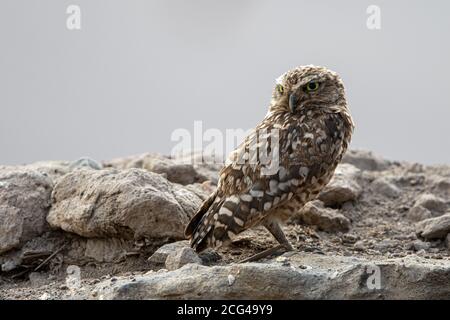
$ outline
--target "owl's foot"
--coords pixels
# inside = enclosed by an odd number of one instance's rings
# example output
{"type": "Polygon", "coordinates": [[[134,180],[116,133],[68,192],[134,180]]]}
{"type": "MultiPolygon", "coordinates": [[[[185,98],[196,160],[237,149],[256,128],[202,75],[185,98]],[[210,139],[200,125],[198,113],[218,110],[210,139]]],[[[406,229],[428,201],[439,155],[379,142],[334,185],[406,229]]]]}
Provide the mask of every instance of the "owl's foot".
{"type": "Polygon", "coordinates": [[[252,262],[255,261],[271,256],[275,254],[280,255],[286,252],[291,251],[293,250],[292,246],[288,247],[282,244],[280,244],[276,246],[263,251],[243,260],[238,263],[252,262]]]}

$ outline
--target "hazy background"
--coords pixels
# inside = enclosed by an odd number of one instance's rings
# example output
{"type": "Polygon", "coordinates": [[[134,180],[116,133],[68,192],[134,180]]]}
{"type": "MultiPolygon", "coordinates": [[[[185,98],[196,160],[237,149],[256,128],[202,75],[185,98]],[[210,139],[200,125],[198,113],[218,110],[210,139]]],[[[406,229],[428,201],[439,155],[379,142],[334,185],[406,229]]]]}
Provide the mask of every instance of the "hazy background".
{"type": "Polygon", "coordinates": [[[0,164],[20,164],[39,160],[62,159],[70,160],[87,155],[99,160],[149,151],[169,153],[176,143],[170,141],[171,132],[179,127],[193,130],[194,120],[202,120],[204,129],[251,128],[265,116],[275,78],[288,69],[301,64],[324,65],[340,73],[346,85],[351,110],[357,126],[352,144],[353,148],[369,149],[388,158],[429,163],[450,163],[449,106],[450,80],[450,1],[351,1],[175,0],[120,1],[106,0],[40,1],[0,0],[0,164]],[[71,3],[81,6],[81,31],[71,31],[66,28],[66,9],[71,3]],[[366,28],[367,8],[371,3],[381,7],[381,30],[370,30],[366,28]]]}

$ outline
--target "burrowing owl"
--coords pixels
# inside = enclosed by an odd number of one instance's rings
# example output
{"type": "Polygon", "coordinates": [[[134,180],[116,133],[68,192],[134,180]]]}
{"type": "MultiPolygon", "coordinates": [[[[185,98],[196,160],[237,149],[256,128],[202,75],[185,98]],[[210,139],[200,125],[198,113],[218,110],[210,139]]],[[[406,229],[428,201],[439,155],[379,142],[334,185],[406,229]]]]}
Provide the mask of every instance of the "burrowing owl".
{"type": "Polygon", "coordinates": [[[208,247],[216,248],[230,243],[236,235],[249,228],[259,225],[265,226],[281,245],[277,246],[289,250],[293,249],[279,225],[307,202],[316,198],[323,187],[328,183],[349,145],[354,126],[347,105],[343,83],[337,74],[323,67],[309,66],[302,66],[289,71],[278,78],[273,93],[268,113],[259,125],[248,135],[243,143],[230,155],[226,164],[221,171],[217,189],[201,206],[186,228],[185,233],[191,240],[191,245],[198,253],[208,247]]]}

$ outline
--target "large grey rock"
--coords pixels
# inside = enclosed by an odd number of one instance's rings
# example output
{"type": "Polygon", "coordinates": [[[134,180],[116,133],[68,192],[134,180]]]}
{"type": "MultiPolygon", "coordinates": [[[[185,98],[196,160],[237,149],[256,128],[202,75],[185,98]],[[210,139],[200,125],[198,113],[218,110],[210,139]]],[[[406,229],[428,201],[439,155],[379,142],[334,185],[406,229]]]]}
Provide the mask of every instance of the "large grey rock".
{"type": "Polygon", "coordinates": [[[55,187],[52,197],[53,205],[48,215],[47,220],[52,227],[62,229],[86,237],[99,238],[106,237],[135,238],[167,238],[182,239],[185,226],[202,202],[196,195],[177,184],[173,184],[160,175],[140,169],[130,169],[118,171],[114,169],[96,170],[78,169],[61,178],[55,187]]]}
{"type": "Polygon", "coordinates": [[[431,211],[435,217],[436,216],[439,215],[443,213],[447,210],[447,205],[445,201],[441,198],[436,196],[436,195],[428,193],[425,193],[420,195],[417,199],[415,203],[415,206],[421,206],[431,211]]]}
{"type": "Polygon", "coordinates": [[[424,259],[414,256],[398,259],[371,261],[349,257],[297,253],[281,261],[273,260],[268,263],[248,263],[209,267],[193,264],[189,264],[175,271],[151,273],[129,279],[124,277],[113,282],[109,280],[99,283],[87,298],[106,299],[448,299],[450,295],[450,286],[446,285],[450,276],[450,261],[424,259]]]}
{"type": "Polygon", "coordinates": [[[49,209],[52,189],[53,185],[51,179],[46,175],[37,171],[21,167],[0,167],[0,253],[19,247],[29,240],[41,234],[46,230],[47,224],[45,219],[49,209]]]}
{"type": "Polygon", "coordinates": [[[351,225],[350,220],[336,210],[324,207],[323,203],[319,200],[315,200],[307,203],[298,213],[296,217],[299,221],[305,224],[310,225],[316,226],[320,230],[331,232],[338,232],[336,231],[346,232],[350,229],[351,225]]]}
{"type": "Polygon", "coordinates": [[[437,217],[424,220],[416,224],[416,233],[417,235],[426,239],[444,239],[450,231],[450,213],[437,217]]]}
{"type": "Polygon", "coordinates": [[[329,183],[320,193],[318,198],[327,206],[341,204],[348,201],[352,201],[357,199],[361,193],[362,189],[356,180],[360,174],[360,170],[354,166],[350,164],[342,164],[337,167],[333,177],[329,183]]]}
{"type": "Polygon", "coordinates": [[[348,150],[342,159],[342,163],[349,163],[362,170],[375,171],[382,171],[388,169],[390,165],[390,162],[375,155],[371,151],[357,150],[348,150]]]}
{"type": "Polygon", "coordinates": [[[122,169],[139,168],[164,175],[169,181],[185,185],[207,180],[206,177],[198,172],[191,163],[187,163],[158,154],[148,153],[140,155],[116,159],[107,162],[106,165],[122,169]]]}

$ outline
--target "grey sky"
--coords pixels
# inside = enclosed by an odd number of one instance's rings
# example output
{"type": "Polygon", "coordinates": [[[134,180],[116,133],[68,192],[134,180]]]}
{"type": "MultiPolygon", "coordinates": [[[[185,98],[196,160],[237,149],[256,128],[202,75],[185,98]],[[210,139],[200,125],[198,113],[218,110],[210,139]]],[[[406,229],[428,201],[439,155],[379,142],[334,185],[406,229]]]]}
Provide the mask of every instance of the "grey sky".
{"type": "Polygon", "coordinates": [[[39,0],[2,0],[0,4],[0,164],[14,164],[53,159],[73,159],[87,155],[99,160],[149,151],[168,153],[176,143],[170,141],[170,135],[177,127],[192,130],[195,120],[202,120],[204,129],[251,128],[265,116],[275,78],[288,69],[303,64],[323,65],[340,73],[346,85],[351,110],[357,126],[352,144],[353,148],[369,149],[388,158],[429,163],[450,163],[449,121],[450,65],[450,46],[448,35],[450,28],[450,1],[355,1],[173,0],[124,1],[108,0],[39,0]],[[66,27],[66,9],[71,3],[81,6],[82,30],[70,32],[66,27]],[[366,25],[366,9],[371,3],[381,7],[381,30],[367,30],[366,25]]]}

